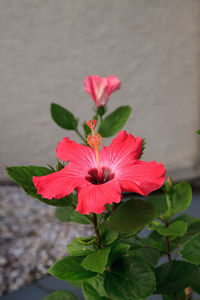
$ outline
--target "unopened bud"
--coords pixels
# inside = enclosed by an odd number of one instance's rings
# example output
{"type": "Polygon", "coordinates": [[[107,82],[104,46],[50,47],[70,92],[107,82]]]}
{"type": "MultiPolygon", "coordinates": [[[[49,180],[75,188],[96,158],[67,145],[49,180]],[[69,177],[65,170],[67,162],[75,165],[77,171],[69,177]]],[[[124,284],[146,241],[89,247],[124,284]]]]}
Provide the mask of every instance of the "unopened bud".
{"type": "Polygon", "coordinates": [[[173,182],[171,176],[168,176],[167,181],[166,179],[166,184],[171,187],[173,184],[173,182]]]}

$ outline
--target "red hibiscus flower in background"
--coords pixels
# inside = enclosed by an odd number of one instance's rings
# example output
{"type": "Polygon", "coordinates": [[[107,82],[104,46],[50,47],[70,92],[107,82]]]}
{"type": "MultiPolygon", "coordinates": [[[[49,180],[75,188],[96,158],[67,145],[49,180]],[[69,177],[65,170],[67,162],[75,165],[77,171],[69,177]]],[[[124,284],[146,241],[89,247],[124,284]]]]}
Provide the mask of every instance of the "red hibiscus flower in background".
{"type": "Polygon", "coordinates": [[[86,77],[84,81],[85,91],[90,94],[95,103],[97,107],[104,106],[105,106],[110,96],[113,92],[121,87],[121,82],[118,78],[113,75],[108,76],[110,77],[104,78],[99,76],[93,75],[95,76],[90,76],[86,77]]]}
{"type": "MultiPolygon", "coordinates": [[[[102,213],[105,209],[105,204],[119,203],[122,196],[121,191],[138,193],[146,196],[151,192],[161,187],[165,179],[165,169],[162,163],[140,161],[139,158],[142,147],[142,139],[139,137],[134,137],[122,130],[108,147],[103,147],[97,159],[97,147],[92,148],[88,146],[81,145],[73,141],[70,141],[68,137],[63,138],[58,144],[57,149],[57,157],[63,161],[70,161],[62,170],[45,176],[37,177],[33,177],[33,182],[37,190],[37,193],[42,195],[42,197],[49,199],[55,198],[56,199],[62,198],[72,193],[75,188],[78,193],[78,202],[76,210],[82,214],[89,214],[93,212],[97,214],[102,213]]],[[[99,135],[91,137],[93,139],[92,143],[99,139],[99,135]]]]}

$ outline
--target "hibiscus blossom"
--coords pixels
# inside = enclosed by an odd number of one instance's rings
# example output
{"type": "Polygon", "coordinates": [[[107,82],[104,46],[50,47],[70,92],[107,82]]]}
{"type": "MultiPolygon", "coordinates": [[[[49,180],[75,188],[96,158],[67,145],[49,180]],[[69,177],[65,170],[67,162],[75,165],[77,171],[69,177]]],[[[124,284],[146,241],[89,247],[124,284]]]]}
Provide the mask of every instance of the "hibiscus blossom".
{"type": "Polygon", "coordinates": [[[105,204],[119,203],[122,197],[121,192],[134,192],[146,196],[151,192],[161,187],[165,179],[165,168],[161,163],[140,161],[139,158],[142,147],[142,139],[139,137],[134,137],[124,131],[119,132],[117,136],[108,147],[103,147],[100,152],[99,148],[102,142],[102,138],[98,133],[94,133],[95,121],[90,121],[89,125],[92,130],[92,136],[88,136],[88,146],[81,145],[73,141],[70,141],[68,137],[63,138],[58,144],[56,152],[57,156],[61,161],[70,161],[62,170],[45,176],[37,177],[33,177],[33,182],[37,190],[37,193],[48,199],[59,199],[71,194],[75,188],[78,193],[78,202],[76,210],[82,214],[89,214],[92,212],[97,214],[102,213],[105,209],[105,204]]]}
{"type": "Polygon", "coordinates": [[[121,87],[121,82],[118,78],[113,75],[108,76],[110,77],[104,78],[99,76],[93,75],[95,76],[90,76],[86,77],[84,81],[85,91],[90,94],[95,103],[97,107],[104,106],[105,106],[107,102],[109,99],[110,94],[121,87]]]}

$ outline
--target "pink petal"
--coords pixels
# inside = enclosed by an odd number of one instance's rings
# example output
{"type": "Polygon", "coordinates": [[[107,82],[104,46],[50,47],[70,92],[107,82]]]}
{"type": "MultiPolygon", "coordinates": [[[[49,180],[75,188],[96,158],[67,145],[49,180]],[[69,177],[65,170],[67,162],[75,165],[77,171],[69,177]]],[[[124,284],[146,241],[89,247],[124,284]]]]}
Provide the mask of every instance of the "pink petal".
{"type": "Polygon", "coordinates": [[[56,150],[57,156],[57,157],[63,161],[69,161],[74,163],[77,167],[77,168],[81,168],[85,170],[96,168],[97,168],[96,159],[94,149],[91,148],[87,146],[81,145],[73,141],[70,141],[68,137],[65,137],[59,142],[56,150]]]}
{"type": "Polygon", "coordinates": [[[97,214],[102,213],[105,209],[105,204],[119,203],[121,198],[121,190],[119,184],[117,180],[111,180],[111,181],[98,185],[94,185],[89,183],[87,184],[83,187],[79,189],[78,190],[78,204],[76,210],[82,214],[89,214],[92,212],[97,214]]]}
{"type": "Polygon", "coordinates": [[[107,79],[107,85],[106,89],[108,94],[109,95],[115,91],[115,90],[120,89],[121,85],[121,81],[116,77],[114,75],[110,75],[107,79]]]}
{"type": "Polygon", "coordinates": [[[70,169],[71,164],[69,163],[65,168],[60,171],[48,175],[37,177],[33,176],[33,182],[37,190],[37,193],[42,195],[42,197],[49,199],[56,198],[54,199],[59,199],[64,197],[68,195],[73,191],[75,187],[79,185],[84,184],[84,178],[79,175],[73,167],[70,169]]]}
{"type": "Polygon", "coordinates": [[[130,192],[130,191],[138,193],[143,195],[146,196],[153,191],[160,188],[163,184],[165,180],[165,174],[166,170],[162,164],[163,163],[156,163],[155,161],[149,162],[147,162],[136,160],[133,165],[128,167],[122,168],[119,170],[118,179],[122,190],[125,191],[130,192]]]}
{"type": "Polygon", "coordinates": [[[112,143],[107,147],[103,147],[103,148],[100,153],[100,160],[102,167],[106,167],[110,168],[114,171],[115,170],[121,166],[123,167],[124,164],[128,164],[128,165],[134,160],[139,158],[141,152],[142,146],[142,139],[139,137],[134,137],[130,134],[128,134],[124,131],[122,131],[118,133],[117,137],[113,139],[112,143]]]}
{"type": "Polygon", "coordinates": [[[84,81],[85,91],[90,94],[92,98],[95,102],[97,106],[99,106],[101,105],[100,101],[106,101],[108,97],[108,94],[104,92],[107,84],[107,80],[106,79],[99,76],[97,76],[93,75],[95,76],[90,76],[86,77],[84,81]]]}

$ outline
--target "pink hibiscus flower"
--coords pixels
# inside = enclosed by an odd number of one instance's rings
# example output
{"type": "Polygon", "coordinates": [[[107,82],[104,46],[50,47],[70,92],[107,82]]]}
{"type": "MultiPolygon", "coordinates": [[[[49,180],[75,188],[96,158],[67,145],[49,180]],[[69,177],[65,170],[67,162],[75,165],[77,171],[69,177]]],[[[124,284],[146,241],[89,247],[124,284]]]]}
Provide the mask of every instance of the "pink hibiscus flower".
{"type": "Polygon", "coordinates": [[[89,143],[91,147],[78,144],[74,141],[70,141],[68,137],[63,138],[58,144],[57,149],[57,157],[63,161],[70,161],[62,170],[45,176],[37,177],[33,177],[33,182],[37,190],[37,193],[48,199],[59,199],[71,194],[75,188],[78,193],[78,202],[76,210],[82,214],[89,214],[92,212],[97,214],[102,213],[105,209],[105,204],[119,203],[122,196],[121,191],[138,193],[146,196],[151,192],[161,187],[165,179],[165,169],[163,165],[154,161],[150,162],[145,162],[138,159],[140,155],[142,146],[142,139],[139,137],[134,137],[122,130],[108,147],[104,147],[99,152],[97,157],[97,149],[102,141],[100,135],[96,134],[88,138],[89,143]]]}
{"type": "Polygon", "coordinates": [[[121,87],[121,81],[116,77],[112,75],[108,76],[110,77],[105,78],[98,76],[90,76],[86,77],[84,81],[85,91],[90,94],[95,103],[97,107],[104,106],[105,106],[107,102],[109,99],[110,94],[121,87]]]}

